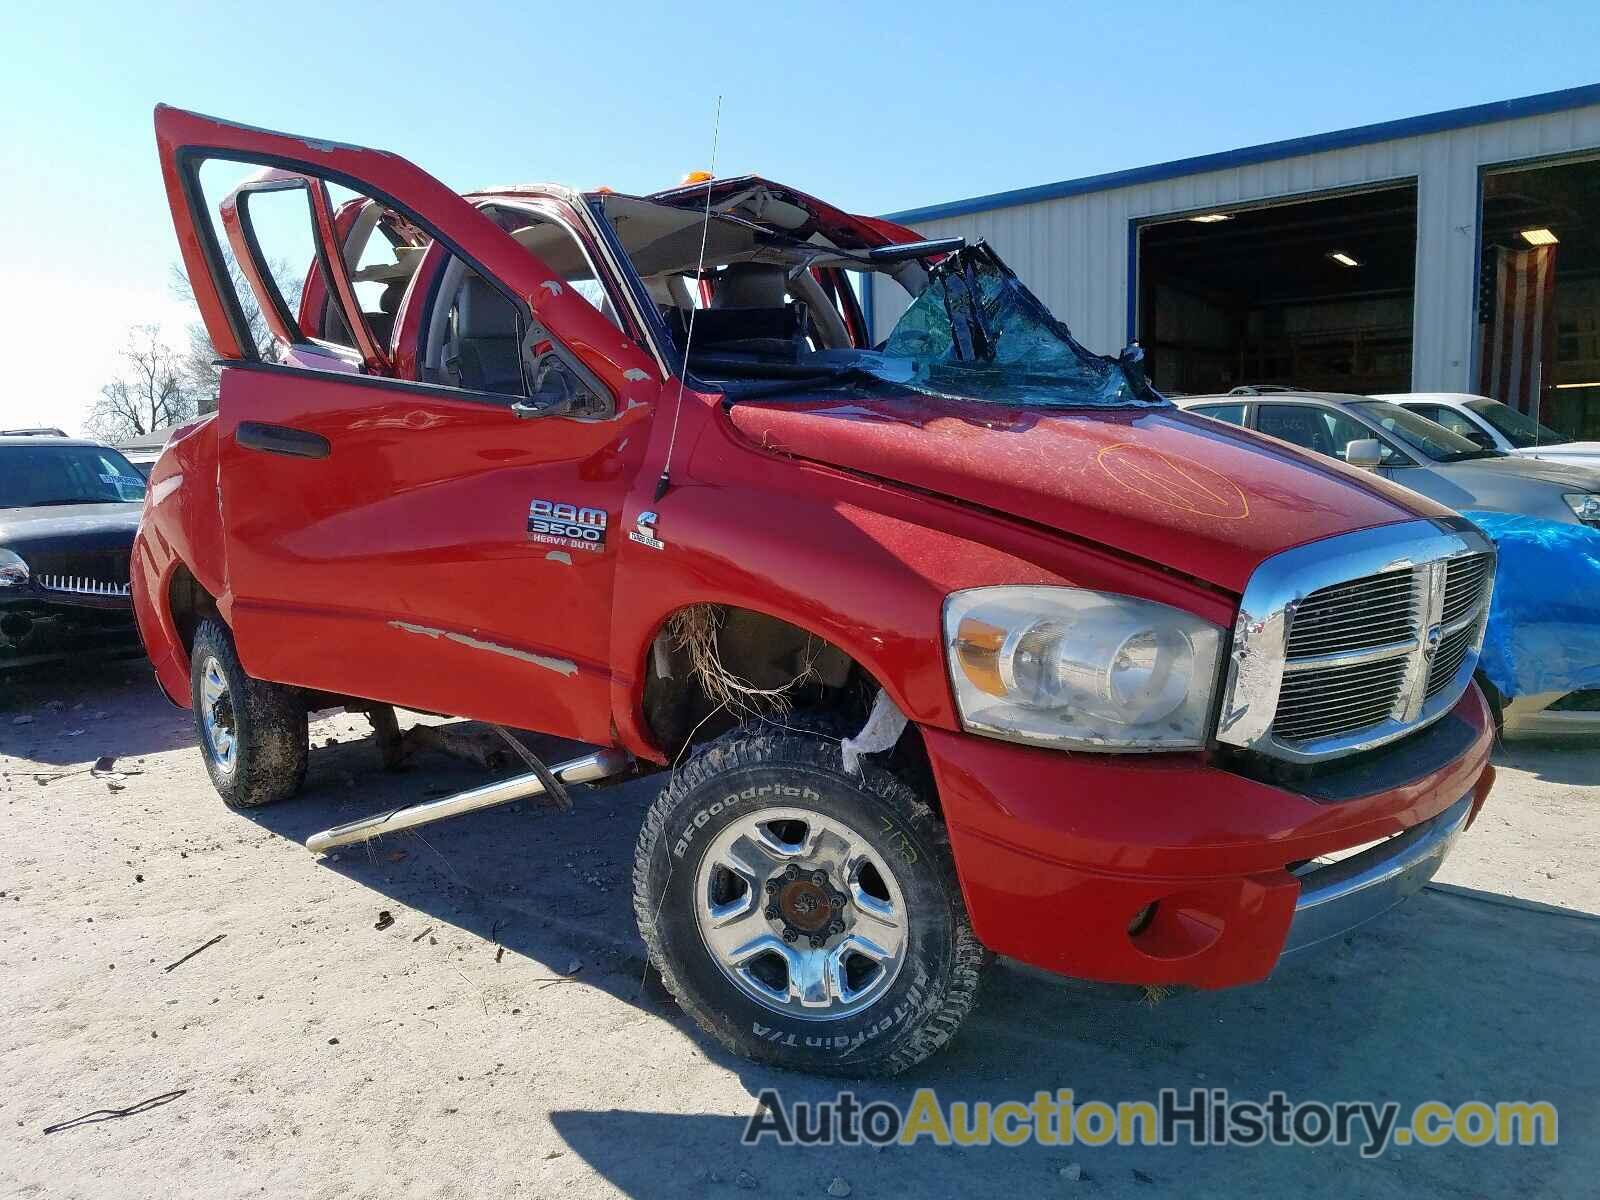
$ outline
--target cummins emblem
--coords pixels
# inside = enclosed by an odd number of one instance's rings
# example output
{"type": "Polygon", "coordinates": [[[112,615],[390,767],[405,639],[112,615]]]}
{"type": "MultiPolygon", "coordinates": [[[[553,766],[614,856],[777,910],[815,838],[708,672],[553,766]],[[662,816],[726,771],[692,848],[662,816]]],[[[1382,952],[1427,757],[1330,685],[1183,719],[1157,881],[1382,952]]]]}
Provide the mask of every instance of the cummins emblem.
{"type": "Polygon", "coordinates": [[[598,552],[604,549],[608,521],[606,512],[601,509],[575,506],[571,504],[536,498],[530,504],[527,521],[528,540],[549,544],[567,546],[586,551],[598,552]]]}
{"type": "Polygon", "coordinates": [[[629,539],[653,549],[660,550],[664,549],[664,543],[655,536],[655,527],[657,520],[657,514],[653,511],[646,511],[640,513],[636,520],[636,527],[628,533],[629,539]]]}

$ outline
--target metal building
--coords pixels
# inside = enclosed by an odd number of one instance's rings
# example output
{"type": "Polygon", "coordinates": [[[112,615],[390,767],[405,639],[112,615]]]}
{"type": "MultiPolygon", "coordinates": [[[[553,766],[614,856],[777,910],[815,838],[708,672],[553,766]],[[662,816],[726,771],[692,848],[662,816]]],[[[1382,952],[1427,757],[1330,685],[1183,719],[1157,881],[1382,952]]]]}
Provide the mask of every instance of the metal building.
{"type": "MultiPolygon", "coordinates": [[[[1452,391],[1489,393],[1574,435],[1600,436],[1600,84],[891,213],[930,237],[958,234],[987,239],[1085,344],[1106,353],[1138,339],[1158,388],[1203,393],[1243,383],[1274,383],[1355,391],[1452,391]]],[[[869,300],[875,337],[886,336],[908,301],[901,289],[880,280],[869,300]]]]}

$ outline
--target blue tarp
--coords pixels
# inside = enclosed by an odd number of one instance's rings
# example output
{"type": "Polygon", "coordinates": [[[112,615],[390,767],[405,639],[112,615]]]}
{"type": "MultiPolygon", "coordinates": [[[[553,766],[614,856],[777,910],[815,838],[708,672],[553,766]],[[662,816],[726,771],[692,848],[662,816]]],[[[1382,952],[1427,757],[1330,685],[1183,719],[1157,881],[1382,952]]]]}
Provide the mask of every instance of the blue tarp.
{"type": "Polygon", "coordinates": [[[1464,513],[1497,544],[1499,558],[1481,665],[1488,678],[1507,697],[1600,688],[1600,529],[1499,512],[1469,511],[1464,513]]]}

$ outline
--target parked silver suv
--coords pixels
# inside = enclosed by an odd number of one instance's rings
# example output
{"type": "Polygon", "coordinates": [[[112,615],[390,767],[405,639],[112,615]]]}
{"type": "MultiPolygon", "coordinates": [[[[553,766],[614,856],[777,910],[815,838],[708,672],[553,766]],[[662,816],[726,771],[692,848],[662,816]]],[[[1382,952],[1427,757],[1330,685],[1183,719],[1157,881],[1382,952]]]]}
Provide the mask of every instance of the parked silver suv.
{"type": "Polygon", "coordinates": [[[1499,511],[1600,528],[1600,471],[1488,449],[1392,402],[1366,396],[1254,386],[1235,389],[1226,395],[1175,398],[1181,407],[1263,433],[1376,472],[1453,509],[1499,511]]]}

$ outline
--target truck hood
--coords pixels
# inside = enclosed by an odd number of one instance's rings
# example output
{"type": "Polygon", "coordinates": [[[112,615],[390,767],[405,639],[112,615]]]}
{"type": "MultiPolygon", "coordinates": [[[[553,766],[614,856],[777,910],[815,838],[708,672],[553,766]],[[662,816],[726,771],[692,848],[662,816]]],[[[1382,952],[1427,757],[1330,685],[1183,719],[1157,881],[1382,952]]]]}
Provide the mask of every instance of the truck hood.
{"type": "Polygon", "coordinates": [[[1448,509],[1377,478],[1175,408],[1080,410],[1044,410],[905,394],[736,402],[729,411],[733,425],[758,447],[882,478],[1003,513],[1167,567],[1239,594],[1262,559],[1292,546],[1361,528],[1425,516],[1448,516],[1448,509]]]}

